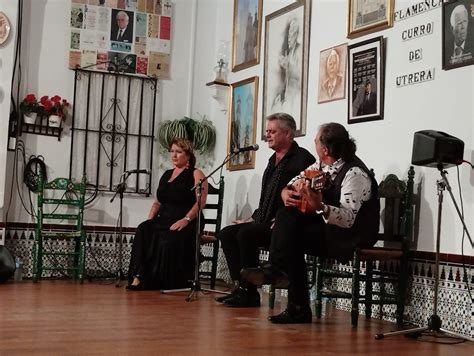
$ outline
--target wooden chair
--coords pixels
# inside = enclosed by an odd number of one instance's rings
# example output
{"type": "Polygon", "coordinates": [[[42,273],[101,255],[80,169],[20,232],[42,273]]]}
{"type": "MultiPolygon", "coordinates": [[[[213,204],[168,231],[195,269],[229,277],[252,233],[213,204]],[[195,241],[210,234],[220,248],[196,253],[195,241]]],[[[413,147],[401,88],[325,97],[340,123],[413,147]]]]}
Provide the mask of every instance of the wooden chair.
{"type": "Polygon", "coordinates": [[[356,249],[353,254],[352,263],[352,272],[332,270],[321,258],[316,258],[316,317],[321,318],[323,297],[334,298],[347,298],[352,300],[351,315],[351,322],[353,327],[357,327],[360,303],[365,304],[365,313],[367,318],[371,318],[372,305],[377,304],[382,309],[383,305],[396,304],[396,320],[398,324],[402,324],[403,320],[406,292],[408,280],[408,262],[409,244],[413,229],[413,199],[414,169],[410,166],[407,183],[401,181],[393,174],[388,175],[379,185],[379,196],[382,208],[381,216],[384,229],[379,235],[379,241],[384,242],[384,247],[379,247],[356,249]],[[352,292],[348,293],[336,290],[323,289],[323,279],[334,278],[350,279],[352,283],[352,292]],[[379,267],[386,265],[386,261],[397,261],[400,267],[398,271],[379,267]],[[389,283],[396,287],[396,293],[387,292],[386,287],[389,283]],[[366,270],[365,274],[361,274],[361,261],[365,262],[366,270]],[[360,286],[361,282],[365,282],[365,293],[361,294],[360,286]],[[378,285],[379,289],[373,288],[378,285]]]}
{"type": "Polygon", "coordinates": [[[33,251],[33,281],[37,282],[41,277],[44,270],[55,271],[72,272],[73,278],[82,282],[84,277],[85,263],[86,235],[83,224],[84,201],[86,186],[85,176],[79,184],[67,178],[57,178],[48,183],[41,180],[39,184],[39,190],[37,200],[38,212],[33,251]],[[44,223],[59,220],[73,221],[74,225],[66,225],[54,231],[46,231],[44,223]],[[70,241],[74,242],[71,249],[70,241]],[[58,243],[62,240],[66,243],[58,243]]]}
{"type": "Polygon", "coordinates": [[[221,228],[221,223],[223,206],[224,190],[224,178],[221,176],[218,187],[209,184],[207,202],[203,210],[204,217],[203,222],[204,230],[200,240],[201,244],[201,265],[206,262],[210,262],[210,270],[200,270],[199,275],[202,277],[210,279],[210,288],[214,290],[217,271],[217,267],[219,250],[219,242],[216,237],[221,228]],[[210,226],[212,230],[207,230],[210,226]],[[211,252],[206,252],[206,250],[211,252]]]}

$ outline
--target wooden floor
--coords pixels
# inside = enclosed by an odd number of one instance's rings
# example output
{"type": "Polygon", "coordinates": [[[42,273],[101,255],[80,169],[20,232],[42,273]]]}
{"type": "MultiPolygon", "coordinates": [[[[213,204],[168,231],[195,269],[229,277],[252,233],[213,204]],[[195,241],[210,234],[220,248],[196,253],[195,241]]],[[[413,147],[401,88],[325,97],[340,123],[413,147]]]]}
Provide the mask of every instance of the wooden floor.
{"type": "MultiPolygon", "coordinates": [[[[167,295],[152,291],[142,292],[131,292],[103,282],[90,282],[82,285],[67,281],[42,281],[36,285],[29,281],[0,284],[0,355],[66,355],[114,354],[195,355],[295,354],[342,355],[358,354],[369,355],[474,355],[474,343],[451,345],[423,342],[400,336],[374,341],[374,333],[391,331],[395,324],[362,318],[357,329],[351,329],[348,313],[329,308],[321,320],[314,319],[312,324],[300,325],[274,325],[267,321],[267,316],[272,313],[265,304],[260,308],[236,309],[224,307],[213,300],[215,295],[199,293],[198,301],[185,302],[186,293],[167,295]]],[[[282,306],[278,302],[274,312],[279,312],[282,306]]]]}

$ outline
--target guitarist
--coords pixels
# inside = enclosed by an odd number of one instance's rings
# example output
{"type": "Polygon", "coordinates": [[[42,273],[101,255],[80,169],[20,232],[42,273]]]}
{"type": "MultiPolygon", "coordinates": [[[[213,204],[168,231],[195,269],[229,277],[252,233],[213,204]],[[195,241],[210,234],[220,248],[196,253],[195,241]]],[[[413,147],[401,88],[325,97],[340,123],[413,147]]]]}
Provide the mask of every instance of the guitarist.
{"type": "Polygon", "coordinates": [[[328,123],[320,127],[315,139],[316,152],[319,160],[308,169],[317,169],[329,175],[330,185],[323,191],[310,188],[311,183],[301,174],[290,181],[286,188],[282,190],[282,196],[285,206],[278,211],[272,234],[269,259],[269,264],[257,269],[247,269],[242,271],[241,278],[254,285],[273,284],[279,287],[288,287],[288,306],[283,313],[269,317],[270,322],[283,324],[292,323],[309,323],[313,320],[309,304],[308,281],[304,254],[342,258],[350,257],[355,247],[366,247],[375,245],[379,224],[379,203],[377,191],[377,183],[364,163],[355,154],[357,146],[344,127],[337,123],[328,123]],[[305,214],[299,210],[302,198],[307,201],[305,214]]]}

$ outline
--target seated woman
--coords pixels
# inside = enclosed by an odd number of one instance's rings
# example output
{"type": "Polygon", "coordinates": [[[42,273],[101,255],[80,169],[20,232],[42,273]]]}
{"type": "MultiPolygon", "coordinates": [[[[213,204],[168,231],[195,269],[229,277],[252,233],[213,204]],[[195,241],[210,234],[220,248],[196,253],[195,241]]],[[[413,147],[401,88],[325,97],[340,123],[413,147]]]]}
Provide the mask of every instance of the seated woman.
{"type": "MultiPolygon", "coordinates": [[[[170,289],[186,287],[194,274],[196,220],[198,209],[196,191],[191,188],[205,177],[202,171],[195,168],[196,160],[190,143],[187,139],[176,138],[171,142],[170,155],[174,168],[166,171],[161,177],[157,191],[157,198],[150,209],[148,220],[140,224],[137,229],[132,248],[129,272],[129,284],[126,289],[133,290],[156,289],[170,289]]],[[[201,198],[202,208],[205,204],[207,193],[207,182],[203,182],[201,198]]]]}

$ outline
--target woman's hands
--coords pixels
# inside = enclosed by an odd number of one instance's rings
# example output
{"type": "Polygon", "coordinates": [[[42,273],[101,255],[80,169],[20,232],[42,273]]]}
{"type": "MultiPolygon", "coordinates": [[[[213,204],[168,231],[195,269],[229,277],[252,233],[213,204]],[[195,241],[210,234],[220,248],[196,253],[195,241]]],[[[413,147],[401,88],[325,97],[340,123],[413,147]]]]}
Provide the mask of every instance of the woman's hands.
{"type": "Polygon", "coordinates": [[[191,221],[185,218],[182,218],[174,223],[174,224],[170,226],[170,230],[173,231],[179,231],[185,228],[190,222],[191,221]]]}

